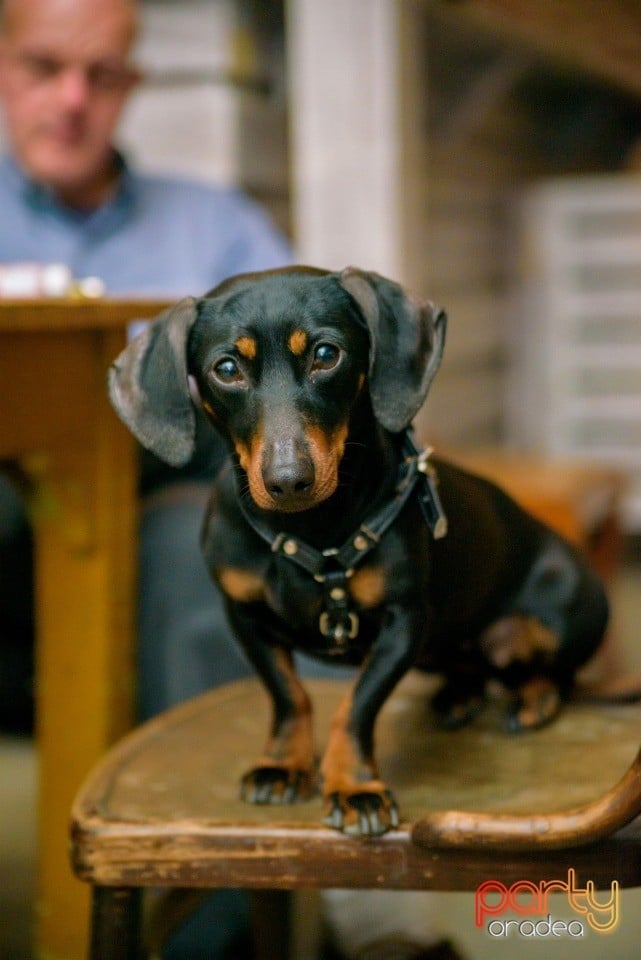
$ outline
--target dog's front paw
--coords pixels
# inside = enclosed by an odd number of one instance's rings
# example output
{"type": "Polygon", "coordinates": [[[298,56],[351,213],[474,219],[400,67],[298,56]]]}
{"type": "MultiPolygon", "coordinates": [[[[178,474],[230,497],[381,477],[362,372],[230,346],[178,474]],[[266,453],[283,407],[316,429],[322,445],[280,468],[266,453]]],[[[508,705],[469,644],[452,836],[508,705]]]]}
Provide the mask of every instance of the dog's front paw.
{"type": "Polygon", "coordinates": [[[313,771],[302,769],[292,769],[276,765],[257,767],[249,771],[241,780],[240,793],[241,799],[247,802],[255,804],[289,804],[310,799],[316,791],[316,783],[313,771]]]}
{"type": "Polygon", "coordinates": [[[391,790],[375,790],[336,791],[328,794],[325,799],[325,812],[322,820],[326,825],[352,836],[379,836],[399,826],[399,816],[397,804],[391,790]]]}

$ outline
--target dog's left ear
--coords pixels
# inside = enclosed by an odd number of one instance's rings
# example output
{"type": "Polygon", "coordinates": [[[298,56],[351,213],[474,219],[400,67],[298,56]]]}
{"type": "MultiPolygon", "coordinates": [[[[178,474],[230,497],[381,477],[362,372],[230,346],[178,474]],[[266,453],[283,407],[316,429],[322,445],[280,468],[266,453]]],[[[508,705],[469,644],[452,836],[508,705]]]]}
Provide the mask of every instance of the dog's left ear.
{"type": "Polygon", "coordinates": [[[120,417],[144,447],[172,466],[181,467],[190,460],[195,450],[196,420],[189,389],[187,362],[187,343],[190,330],[197,316],[196,300],[187,298],[162,313],[152,322],[123,350],[109,370],[109,393],[112,404],[120,417]]]}
{"type": "Polygon", "coordinates": [[[391,432],[398,432],[407,427],[423,404],[442,357],[446,327],[446,313],[429,301],[420,301],[408,295],[400,285],[377,274],[349,267],[337,275],[341,286],[354,298],[367,325],[370,335],[370,394],[375,415],[381,424],[391,432]]]}

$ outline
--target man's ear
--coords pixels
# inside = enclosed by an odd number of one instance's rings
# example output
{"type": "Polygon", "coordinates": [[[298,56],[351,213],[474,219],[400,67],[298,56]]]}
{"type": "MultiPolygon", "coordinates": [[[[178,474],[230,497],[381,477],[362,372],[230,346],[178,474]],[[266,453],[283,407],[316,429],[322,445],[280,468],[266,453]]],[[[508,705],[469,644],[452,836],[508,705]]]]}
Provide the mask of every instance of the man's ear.
{"type": "Polygon", "coordinates": [[[354,299],[371,335],[369,385],[375,417],[390,432],[399,432],[409,425],[423,403],[440,364],[444,347],[447,317],[445,312],[427,300],[421,301],[409,296],[400,285],[377,274],[349,267],[338,275],[339,283],[354,299]]]}
{"type": "Polygon", "coordinates": [[[135,65],[128,64],[123,77],[123,93],[127,97],[134,92],[136,88],[140,86],[144,79],[143,71],[135,65]]]}
{"type": "Polygon", "coordinates": [[[187,361],[187,344],[189,332],[197,316],[197,304],[193,298],[187,298],[162,313],[135,339],[123,350],[110,369],[108,378],[110,399],[117,413],[143,446],[171,465],[178,467],[187,463],[194,454],[196,423],[189,387],[187,361]]]}

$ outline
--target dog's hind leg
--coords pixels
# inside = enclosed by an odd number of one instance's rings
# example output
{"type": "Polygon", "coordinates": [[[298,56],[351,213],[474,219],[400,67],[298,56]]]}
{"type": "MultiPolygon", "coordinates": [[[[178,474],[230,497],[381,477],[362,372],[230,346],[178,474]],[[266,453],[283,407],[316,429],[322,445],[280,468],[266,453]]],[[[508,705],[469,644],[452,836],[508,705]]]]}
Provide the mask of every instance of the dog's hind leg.
{"type": "Polygon", "coordinates": [[[504,720],[504,726],[508,733],[518,733],[540,728],[555,718],[562,706],[562,698],[560,688],[551,678],[543,676],[535,676],[519,686],[510,708],[506,712],[504,720]]]}
{"type": "Polygon", "coordinates": [[[485,704],[485,687],[487,676],[487,668],[483,663],[452,667],[447,668],[445,681],[432,698],[431,705],[436,715],[439,727],[448,730],[455,730],[472,721],[481,711],[485,704]]]}
{"type": "Polygon", "coordinates": [[[559,683],[555,679],[555,660],[559,647],[559,641],[554,633],[533,617],[520,614],[512,614],[497,621],[484,631],[480,638],[480,648],[497,678],[515,695],[505,717],[505,727],[508,732],[515,733],[540,727],[551,721],[560,710],[562,699],[559,683]]]}

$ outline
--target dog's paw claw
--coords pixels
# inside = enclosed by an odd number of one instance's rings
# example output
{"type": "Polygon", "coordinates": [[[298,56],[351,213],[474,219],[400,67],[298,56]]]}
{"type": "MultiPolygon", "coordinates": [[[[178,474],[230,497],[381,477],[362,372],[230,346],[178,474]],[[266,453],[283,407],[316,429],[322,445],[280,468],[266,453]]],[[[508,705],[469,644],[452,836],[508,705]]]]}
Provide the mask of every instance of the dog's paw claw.
{"type": "Polygon", "coordinates": [[[313,774],[306,770],[291,769],[275,766],[256,767],[247,773],[242,779],[240,789],[240,798],[246,802],[259,805],[270,804],[290,804],[307,800],[315,793],[315,783],[313,774]]]}
{"type": "Polygon", "coordinates": [[[397,804],[391,791],[387,790],[382,792],[362,791],[352,793],[334,792],[326,797],[326,814],[323,818],[323,824],[354,837],[373,837],[380,836],[392,829],[399,827],[399,814],[397,804]]]}

